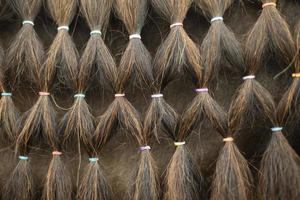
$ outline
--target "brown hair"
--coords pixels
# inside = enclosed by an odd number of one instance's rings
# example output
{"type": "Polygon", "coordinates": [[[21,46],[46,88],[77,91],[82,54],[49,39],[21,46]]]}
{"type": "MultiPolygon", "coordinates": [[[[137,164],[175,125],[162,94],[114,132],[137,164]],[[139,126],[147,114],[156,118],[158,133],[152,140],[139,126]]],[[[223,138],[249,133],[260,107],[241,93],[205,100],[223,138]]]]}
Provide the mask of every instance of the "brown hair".
{"type": "MultiPolygon", "coordinates": [[[[246,39],[245,46],[245,61],[248,68],[247,73],[252,76],[244,77],[244,82],[240,87],[237,92],[234,99],[231,104],[229,112],[229,126],[233,133],[239,132],[245,124],[246,118],[249,123],[253,123],[257,116],[261,117],[264,116],[276,127],[280,125],[281,121],[276,116],[275,103],[270,93],[254,79],[254,75],[265,62],[269,58],[265,55],[270,55],[278,57],[278,61],[282,62],[287,65],[293,60],[295,50],[294,43],[287,24],[276,8],[276,1],[263,0],[263,9],[261,14],[257,21],[249,32],[246,39]]],[[[287,195],[285,188],[290,186],[287,178],[291,178],[284,174],[287,169],[293,171],[296,169],[291,165],[287,166],[281,161],[286,159],[290,161],[293,159],[286,158],[285,153],[291,149],[287,147],[279,130],[272,134],[270,143],[263,156],[260,168],[261,172],[259,188],[260,188],[260,197],[264,199],[268,199],[278,195],[281,191],[287,195]],[[280,181],[280,186],[275,182],[275,178],[280,181]],[[283,183],[287,187],[281,187],[283,183]],[[286,167],[283,172],[282,166],[286,167]]]]}
{"type": "Polygon", "coordinates": [[[69,26],[76,13],[77,7],[77,0],[66,0],[62,1],[58,0],[46,0],[46,4],[51,15],[58,26],[58,32],[55,37],[47,53],[47,58],[44,64],[43,69],[45,76],[45,84],[48,88],[52,86],[55,76],[60,84],[68,87],[72,89],[76,87],[76,79],[78,72],[78,53],[75,45],[68,31],[69,30],[69,26]]]}
{"type": "MultiPolygon", "coordinates": [[[[279,127],[273,132],[269,144],[263,156],[260,169],[261,173],[259,177],[259,192],[262,199],[300,199],[300,192],[296,189],[300,187],[300,173],[299,166],[300,160],[298,155],[290,145],[281,130],[283,128],[279,127]]],[[[283,131],[286,127],[295,125],[298,114],[297,114],[299,85],[300,69],[299,55],[300,41],[300,22],[296,29],[296,41],[297,47],[295,67],[295,72],[293,75],[294,79],[292,84],[283,96],[277,108],[277,126],[284,126],[283,131]]]]}
{"type": "Polygon", "coordinates": [[[143,43],[140,36],[145,20],[147,16],[148,6],[148,0],[115,0],[115,9],[117,14],[123,22],[130,36],[129,42],[124,52],[120,61],[119,68],[119,81],[125,84],[129,79],[139,87],[148,89],[152,85],[153,81],[152,67],[151,56],[146,48],[143,43]]]}
{"type": "Polygon", "coordinates": [[[44,49],[42,44],[37,34],[34,29],[34,21],[40,9],[43,0],[29,0],[27,1],[13,0],[9,2],[20,17],[24,20],[23,25],[11,43],[7,52],[7,57],[6,61],[5,70],[7,77],[14,84],[19,84],[20,82],[25,80],[32,84],[36,84],[33,86],[39,86],[39,74],[41,66],[43,62],[44,56],[44,49]]]}
{"type": "Polygon", "coordinates": [[[183,72],[187,72],[191,76],[193,81],[197,81],[201,79],[201,62],[199,50],[193,41],[189,37],[185,31],[182,24],[185,17],[190,6],[192,2],[191,0],[174,1],[164,0],[151,0],[153,6],[155,10],[171,24],[171,29],[168,35],[164,40],[158,49],[155,56],[154,61],[154,76],[157,81],[156,81],[162,88],[159,88],[159,90],[163,88],[177,76],[180,76],[183,72]]]}
{"type": "MultiPolygon", "coordinates": [[[[208,80],[217,78],[222,66],[228,67],[231,71],[236,72],[244,72],[244,67],[245,67],[242,50],[241,46],[239,42],[236,38],[233,32],[227,27],[223,21],[223,16],[225,12],[232,4],[234,0],[225,0],[221,1],[217,0],[196,0],[196,4],[201,8],[206,18],[210,20],[211,25],[202,43],[201,48],[201,53],[203,60],[203,64],[205,67],[204,75],[208,80]]],[[[205,82],[204,85],[208,85],[205,82]]]]}

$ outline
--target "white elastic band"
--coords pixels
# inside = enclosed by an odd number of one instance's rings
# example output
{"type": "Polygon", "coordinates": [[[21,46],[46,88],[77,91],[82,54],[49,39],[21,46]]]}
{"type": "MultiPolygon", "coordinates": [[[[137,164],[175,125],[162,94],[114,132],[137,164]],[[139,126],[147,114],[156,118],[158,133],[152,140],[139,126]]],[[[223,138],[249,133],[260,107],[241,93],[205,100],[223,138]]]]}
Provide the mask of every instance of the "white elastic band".
{"type": "Polygon", "coordinates": [[[77,98],[85,98],[85,94],[78,93],[80,94],[75,94],[74,97],[77,98]]]}
{"type": "Polygon", "coordinates": [[[255,79],[255,75],[250,75],[243,77],[243,80],[254,79],[255,79]]]}
{"type": "Polygon", "coordinates": [[[162,98],[163,96],[163,94],[155,94],[151,95],[151,98],[162,98]]]}
{"type": "Polygon", "coordinates": [[[58,31],[63,30],[69,31],[69,27],[67,26],[59,26],[57,29],[58,31]]]}
{"type": "Polygon", "coordinates": [[[181,146],[185,144],[185,141],[181,142],[174,142],[174,145],[177,146],[181,146]]]}
{"type": "Polygon", "coordinates": [[[124,97],[126,95],[124,94],[115,94],[115,97],[124,97]]]}
{"type": "Polygon", "coordinates": [[[270,129],[273,131],[271,132],[279,132],[283,130],[283,127],[274,127],[270,129]]]}
{"type": "Polygon", "coordinates": [[[223,21],[223,17],[219,16],[215,17],[214,16],[211,20],[211,23],[215,21],[223,21]]]}
{"type": "Polygon", "coordinates": [[[133,34],[129,36],[130,41],[132,39],[141,39],[141,35],[139,34],[133,34]]]}
{"type": "Polygon", "coordinates": [[[90,35],[100,35],[101,37],[102,33],[100,30],[92,30],[90,33],[90,35]]]}
{"type": "Polygon", "coordinates": [[[174,23],[170,25],[170,29],[171,28],[178,26],[183,26],[183,23],[177,22],[178,23],[174,23]]]}
{"type": "Polygon", "coordinates": [[[34,26],[34,22],[30,20],[24,20],[22,23],[23,25],[28,24],[32,25],[33,26],[34,26]]]}
{"type": "Polygon", "coordinates": [[[223,141],[226,142],[232,142],[234,139],[231,137],[226,137],[228,138],[223,138],[223,141]]]}

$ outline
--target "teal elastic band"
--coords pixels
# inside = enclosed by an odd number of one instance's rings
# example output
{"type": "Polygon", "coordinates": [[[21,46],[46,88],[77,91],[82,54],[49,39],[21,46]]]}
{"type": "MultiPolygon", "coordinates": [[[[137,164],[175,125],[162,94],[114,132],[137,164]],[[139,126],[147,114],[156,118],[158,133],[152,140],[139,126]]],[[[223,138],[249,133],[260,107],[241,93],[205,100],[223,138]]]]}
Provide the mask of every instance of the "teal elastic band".
{"type": "Polygon", "coordinates": [[[12,96],[12,93],[3,92],[2,94],[1,92],[1,96],[12,96]]]}
{"type": "Polygon", "coordinates": [[[77,98],[85,98],[85,94],[79,93],[77,94],[75,94],[74,97],[77,98]]]}
{"type": "Polygon", "coordinates": [[[93,158],[89,158],[89,161],[92,162],[97,162],[99,159],[95,157],[93,158]]]}
{"type": "Polygon", "coordinates": [[[19,159],[22,160],[28,160],[28,157],[26,156],[19,156],[19,159]]]}

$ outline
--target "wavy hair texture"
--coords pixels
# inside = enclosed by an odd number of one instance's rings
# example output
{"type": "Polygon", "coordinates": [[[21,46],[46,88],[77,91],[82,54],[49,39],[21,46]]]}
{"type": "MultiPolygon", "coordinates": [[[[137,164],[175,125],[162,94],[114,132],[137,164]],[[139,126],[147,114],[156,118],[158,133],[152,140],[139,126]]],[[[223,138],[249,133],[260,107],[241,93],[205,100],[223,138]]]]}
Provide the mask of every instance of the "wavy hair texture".
{"type": "Polygon", "coordinates": [[[25,80],[33,84],[37,87],[39,86],[39,73],[42,65],[44,61],[44,49],[43,45],[34,29],[34,21],[41,7],[42,0],[30,0],[26,1],[20,0],[12,0],[8,2],[16,12],[23,20],[23,25],[19,31],[10,44],[7,53],[5,68],[5,72],[7,76],[11,81],[13,85],[19,84],[25,80]]]}
{"type": "MultiPolygon", "coordinates": [[[[222,67],[226,67],[230,70],[234,72],[244,72],[245,68],[245,63],[244,63],[242,47],[232,31],[229,29],[223,21],[223,16],[226,11],[232,4],[234,0],[213,0],[209,1],[205,0],[195,0],[196,4],[201,8],[206,18],[210,21],[211,25],[202,43],[201,48],[201,53],[203,60],[203,66],[205,66],[204,76],[207,77],[207,80],[214,79],[218,78],[218,74],[222,67]]],[[[206,81],[203,85],[207,85],[206,81]]]]}

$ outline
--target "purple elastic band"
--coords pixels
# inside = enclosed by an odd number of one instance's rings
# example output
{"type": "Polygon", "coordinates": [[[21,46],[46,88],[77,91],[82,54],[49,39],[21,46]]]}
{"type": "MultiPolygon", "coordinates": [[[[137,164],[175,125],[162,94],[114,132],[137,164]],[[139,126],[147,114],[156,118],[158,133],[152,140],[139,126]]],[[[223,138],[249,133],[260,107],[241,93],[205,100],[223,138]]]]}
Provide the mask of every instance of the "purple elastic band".
{"type": "Polygon", "coordinates": [[[208,88],[197,88],[199,89],[195,89],[195,90],[197,93],[208,92],[209,91],[208,88]]]}
{"type": "Polygon", "coordinates": [[[141,152],[142,151],[149,150],[152,148],[149,146],[144,146],[139,148],[141,152]]]}

